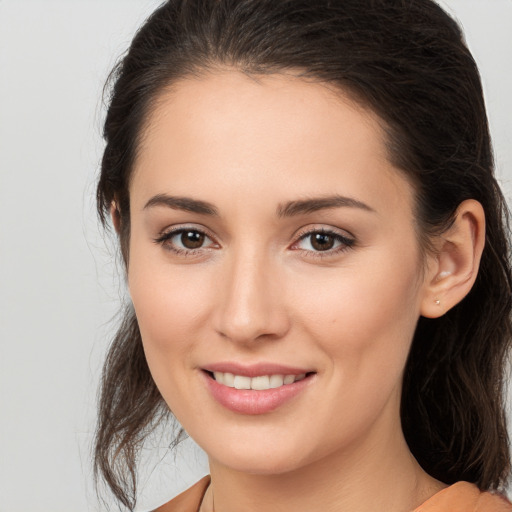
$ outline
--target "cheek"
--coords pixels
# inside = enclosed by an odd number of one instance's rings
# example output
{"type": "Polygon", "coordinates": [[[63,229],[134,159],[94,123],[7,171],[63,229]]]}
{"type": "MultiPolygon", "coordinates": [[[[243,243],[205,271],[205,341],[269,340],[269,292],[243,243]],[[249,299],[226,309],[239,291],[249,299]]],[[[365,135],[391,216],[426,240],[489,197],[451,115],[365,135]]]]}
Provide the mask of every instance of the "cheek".
{"type": "Polygon", "coordinates": [[[411,257],[409,261],[397,261],[396,254],[390,253],[390,257],[386,259],[384,254],[372,261],[372,265],[364,265],[337,271],[335,276],[316,277],[315,293],[303,294],[300,290],[311,289],[312,283],[303,278],[300,286],[294,290],[296,294],[302,294],[302,300],[295,301],[302,306],[300,315],[304,320],[304,328],[309,329],[311,338],[316,340],[330,356],[334,371],[343,371],[345,379],[348,373],[362,382],[366,376],[371,384],[377,380],[372,373],[378,368],[385,375],[399,376],[402,372],[419,315],[418,261],[411,257]]]}
{"type": "MultiPolygon", "coordinates": [[[[337,425],[337,429],[325,431],[326,440],[334,446],[339,442],[340,436],[349,442],[372,426],[383,410],[391,411],[394,422],[399,416],[402,376],[418,317],[418,290],[416,264],[395,265],[390,263],[372,271],[364,271],[360,268],[339,272],[336,279],[317,280],[314,293],[302,294],[301,310],[302,328],[307,331],[307,338],[313,341],[327,358],[322,369],[326,379],[327,390],[325,396],[332,397],[315,406],[325,425],[337,425]]],[[[311,283],[302,282],[301,289],[311,289],[311,283]]]]}
{"type": "Polygon", "coordinates": [[[168,406],[176,417],[187,419],[190,415],[190,404],[194,399],[195,385],[191,380],[195,363],[194,356],[196,349],[204,339],[204,329],[207,306],[212,300],[209,296],[211,288],[202,277],[192,280],[189,273],[175,269],[168,265],[151,264],[147,258],[139,260],[135,255],[130,262],[130,269],[128,275],[129,288],[141,334],[146,359],[153,379],[168,406]]]}
{"type": "Polygon", "coordinates": [[[212,303],[211,295],[213,287],[208,285],[209,271],[193,266],[178,269],[168,264],[163,264],[159,255],[160,261],[152,260],[151,256],[140,254],[135,249],[131,255],[128,276],[129,289],[142,337],[144,348],[152,373],[164,372],[172,365],[186,363],[192,349],[200,337],[197,334],[204,326],[207,315],[208,305],[212,303]],[[194,275],[191,280],[192,271],[194,275]]]}

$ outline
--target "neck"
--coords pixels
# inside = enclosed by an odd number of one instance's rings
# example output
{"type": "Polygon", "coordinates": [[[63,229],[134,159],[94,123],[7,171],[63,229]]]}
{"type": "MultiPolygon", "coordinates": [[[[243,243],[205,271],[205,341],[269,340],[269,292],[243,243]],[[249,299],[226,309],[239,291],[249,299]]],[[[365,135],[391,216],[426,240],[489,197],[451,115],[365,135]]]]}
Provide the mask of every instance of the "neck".
{"type": "MultiPolygon", "coordinates": [[[[268,512],[308,512],[320,510],[324,512],[375,512],[410,512],[445,486],[425,473],[410,452],[400,428],[386,438],[372,439],[371,435],[359,446],[339,451],[296,470],[282,474],[252,474],[231,469],[214,460],[210,460],[210,469],[212,481],[205,504],[215,502],[215,512],[254,512],[264,510],[268,512]]],[[[212,507],[205,509],[210,512],[212,507]]]]}

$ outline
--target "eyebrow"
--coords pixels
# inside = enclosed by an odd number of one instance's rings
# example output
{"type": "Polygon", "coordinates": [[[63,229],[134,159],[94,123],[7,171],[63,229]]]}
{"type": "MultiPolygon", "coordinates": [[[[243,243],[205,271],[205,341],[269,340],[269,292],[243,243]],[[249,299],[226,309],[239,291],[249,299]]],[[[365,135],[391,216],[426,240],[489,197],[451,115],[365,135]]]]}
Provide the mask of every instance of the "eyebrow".
{"type": "Polygon", "coordinates": [[[177,210],[181,210],[194,213],[213,216],[218,216],[218,211],[216,207],[210,203],[186,197],[172,196],[165,194],[158,194],[153,197],[145,204],[144,209],[146,209],[157,206],[165,206],[177,210]]]}
{"type": "Polygon", "coordinates": [[[337,208],[342,207],[347,207],[361,209],[370,212],[376,213],[375,210],[366,204],[356,199],[339,195],[333,195],[331,196],[291,201],[279,206],[277,210],[278,217],[290,217],[303,214],[313,213],[320,210],[337,208]]]}
{"type": "MultiPolygon", "coordinates": [[[[279,205],[277,209],[277,216],[281,218],[313,213],[320,210],[344,207],[356,208],[371,212],[375,212],[375,210],[366,204],[356,199],[339,195],[333,195],[331,196],[305,199],[292,201],[279,205]]],[[[146,209],[157,206],[165,206],[176,210],[180,210],[204,215],[219,216],[217,208],[212,204],[208,202],[180,196],[172,196],[165,194],[159,194],[152,197],[145,205],[143,209],[146,209]]]]}

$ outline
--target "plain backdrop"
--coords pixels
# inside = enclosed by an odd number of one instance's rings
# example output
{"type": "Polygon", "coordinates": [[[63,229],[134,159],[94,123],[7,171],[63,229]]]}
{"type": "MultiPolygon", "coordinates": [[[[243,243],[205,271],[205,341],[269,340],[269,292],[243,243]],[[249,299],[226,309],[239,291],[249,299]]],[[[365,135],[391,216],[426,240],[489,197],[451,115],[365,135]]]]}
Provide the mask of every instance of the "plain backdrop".
{"type": "MultiPolygon", "coordinates": [[[[102,151],[101,124],[104,113],[101,97],[103,84],[109,70],[126,48],[139,23],[160,3],[155,0],[0,0],[0,512],[80,512],[106,509],[97,501],[91,484],[90,445],[94,426],[96,393],[102,359],[115,325],[111,321],[125,292],[110,236],[103,235],[94,212],[94,184],[102,151]]],[[[508,199],[511,195],[512,161],[512,0],[446,0],[441,3],[458,17],[465,29],[468,42],[481,68],[497,160],[497,171],[508,199]]],[[[207,471],[204,454],[189,441],[175,454],[152,450],[141,471],[142,493],[139,510],[149,510],[188,486],[207,471]]]]}

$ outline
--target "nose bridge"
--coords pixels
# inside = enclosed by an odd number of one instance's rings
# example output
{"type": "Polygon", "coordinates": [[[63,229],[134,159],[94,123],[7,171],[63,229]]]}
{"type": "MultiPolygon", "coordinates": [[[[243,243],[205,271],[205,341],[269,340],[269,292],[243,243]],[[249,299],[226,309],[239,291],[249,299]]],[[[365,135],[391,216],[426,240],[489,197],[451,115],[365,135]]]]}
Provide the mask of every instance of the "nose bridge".
{"type": "Polygon", "coordinates": [[[277,278],[278,272],[276,268],[277,264],[263,247],[256,247],[252,244],[246,244],[242,247],[234,247],[226,259],[219,295],[217,331],[233,341],[244,342],[250,342],[264,336],[275,338],[283,335],[288,330],[288,320],[282,294],[279,289],[282,284],[277,278]]]}

